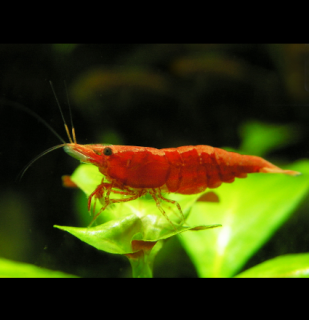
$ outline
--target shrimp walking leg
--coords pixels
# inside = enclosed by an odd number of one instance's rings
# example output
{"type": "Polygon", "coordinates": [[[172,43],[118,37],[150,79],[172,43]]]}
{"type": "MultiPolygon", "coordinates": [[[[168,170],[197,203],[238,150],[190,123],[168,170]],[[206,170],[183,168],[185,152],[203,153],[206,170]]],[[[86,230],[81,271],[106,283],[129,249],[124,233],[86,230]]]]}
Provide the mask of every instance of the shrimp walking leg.
{"type": "Polygon", "coordinates": [[[177,230],[174,225],[168,217],[166,213],[161,206],[160,201],[161,195],[157,193],[155,189],[149,189],[148,191],[151,195],[155,201],[158,208],[161,212],[163,215],[173,227],[176,231],[177,231],[177,230]]]}
{"type": "Polygon", "coordinates": [[[136,199],[140,197],[146,193],[146,191],[142,190],[135,193],[131,192],[120,192],[116,191],[116,193],[119,193],[125,195],[131,195],[131,197],[120,199],[110,199],[109,197],[111,192],[113,192],[115,191],[110,188],[111,189],[107,191],[104,201],[105,203],[99,211],[94,217],[89,226],[88,226],[89,228],[92,224],[98,217],[101,213],[103,211],[111,204],[115,203],[128,202],[136,199]]]}
{"type": "Polygon", "coordinates": [[[171,203],[177,207],[181,215],[183,222],[185,221],[185,217],[180,206],[178,202],[174,200],[168,199],[162,196],[160,188],[159,191],[157,195],[159,198],[167,202],[171,203]]]}
{"type": "Polygon", "coordinates": [[[95,200],[94,205],[94,213],[95,211],[96,200],[99,199],[106,198],[107,195],[109,198],[110,193],[112,192],[116,194],[127,195],[135,195],[135,193],[131,191],[126,189],[126,191],[121,191],[113,189],[114,185],[114,183],[104,183],[102,179],[102,183],[99,185],[97,187],[89,196],[88,199],[88,210],[90,213],[91,204],[93,196],[95,200]],[[106,191],[106,195],[104,198],[104,194],[106,191]]]}

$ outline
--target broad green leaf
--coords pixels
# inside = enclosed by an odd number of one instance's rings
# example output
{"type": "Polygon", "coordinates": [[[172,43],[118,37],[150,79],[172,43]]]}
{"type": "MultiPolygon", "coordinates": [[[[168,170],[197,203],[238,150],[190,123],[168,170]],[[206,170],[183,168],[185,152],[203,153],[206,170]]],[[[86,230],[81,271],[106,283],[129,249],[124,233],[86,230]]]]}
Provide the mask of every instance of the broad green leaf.
{"type": "Polygon", "coordinates": [[[300,278],[309,277],[309,253],[304,254],[290,254],[281,256],[268,260],[249,269],[237,275],[236,277],[249,278],[268,278],[272,277],[283,278],[300,278]]]}
{"type": "Polygon", "coordinates": [[[288,169],[300,171],[303,175],[297,176],[287,176],[283,174],[251,174],[245,179],[236,179],[234,183],[222,185],[214,190],[219,197],[220,203],[207,203],[197,202],[194,206],[187,221],[188,225],[201,224],[212,224],[217,223],[222,224],[222,228],[199,233],[184,233],[179,238],[192,260],[200,277],[230,277],[235,275],[252,255],[262,246],[285,221],[308,192],[309,184],[309,161],[305,160],[287,167],[288,169]]]}
{"type": "MultiPolygon", "coordinates": [[[[178,202],[182,209],[183,216],[174,204],[164,201],[161,202],[161,208],[167,212],[165,216],[160,212],[154,200],[148,196],[132,201],[120,203],[116,203],[107,207],[94,222],[100,224],[94,227],[82,228],[59,226],[54,226],[60,229],[68,232],[90,245],[96,248],[110,253],[126,255],[131,263],[133,273],[133,277],[152,277],[152,270],[154,258],[163,245],[163,241],[173,236],[190,230],[197,231],[219,227],[219,224],[200,226],[188,226],[184,222],[199,195],[184,196],[174,195],[172,199],[178,202]]],[[[101,182],[103,177],[95,166],[89,165],[80,165],[71,176],[71,180],[85,192],[88,197],[101,182]]],[[[96,206],[91,209],[97,213],[101,206],[101,201],[104,205],[104,199],[96,200],[96,206]]],[[[112,192],[111,196],[115,199],[124,195],[118,195],[112,192]]],[[[86,214],[86,206],[83,211],[82,214],[86,214]]]]}
{"type": "MultiPolygon", "coordinates": [[[[219,224],[209,225],[187,225],[184,220],[181,214],[175,205],[162,201],[161,206],[166,212],[167,219],[159,210],[154,200],[151,197],[147,196],[136,200],[112,205],[109,205],[95,222],[102,223],[94,227],[82,228],[59,226],[54,226],[68,232],[97,249],[116,254],[131,254],[136,252],[132,246],[132,241],[137,240],[148,242],[157,242],[189,230],[204,230],[220,226],[219,224]]],[[[80,165],[70,178],[89,196],[102,181],[102,175],[95,166],[89,165],[80,165]]],[[[184,217],[187,217],[193,205],[200,195],[180,196],[182,195],[172,195],[172,199],[177,201],[181,206],[184,217]]],[[[100,209],[101,205],[97,200],[96,209],[96,213],[100,209]]],[[[112,193],[112,198],[123,197],[123,195],[119,195],[112,193]]],[[[85,207],[83,214],[87,214],[85,207]]],[[[89,223],[92,218],[90,217],[89,223]]]]}
{"type": "Polygon", "coordinates": [[[72,278],[72,277],[76,278],[77,276],[72,275],[64,273],[65,272],[55,271],[51,270],[42,268],[26,263],[19,262],[8,260],[9,259],[0,258],[0,277],[3,278],[72,278]]]}
{"type": "Polygon", "coordinates": [[[111,253],[118,254],[122,254],[133,253],[131,243],[134,237],[138,238],[141,227],[142,222],[137,216],[131,215],[132,216],[127,216],[121,219],[113,220],[110,221],[98,226],[90,228],[79,228],[75,227],[55,226],[55,227],[68,232],[88,244],[93,246],[98,249],[111,253]]]}
{"type": "Polygon", "coordinates": [[[164,240],[174,235],[190,230],[204,230],[217,227],[220,225],[192,227],[178,227],[176,232],[174,229],[162,229],[154,227],[154,232],[150,232],[151,227],[144,228],[142,219],[134,214],[118,219],[113,220],[92,228],[79,228],[59,226],[54,226],[60,229],[68,232],[90,245],[96,248],[110,253],[126,255],[129,259],[133,272],[133,277],[141,278],[142,277],[152,277],[152,271],[154,258],[158,252],[162,247],[164,240]],[[159,233],[162,236],[158,237],[159,233]]]}
{"type": "Polygon", "coordinates": [[[170,227],[168,228],[160,228],[154,224],[152,229],[150,228],[148,220],[149,216],[144,216],[145,219],[138,217],[135,213],[121,218],[115,219],[95,227],[87,228],[83,228],[60,226],[55,225],[55,227],[68,232],[90,245],[100,250],[115,254],[128,254],[136,252],[132,246],[132,240],[141,240],[145,242],[155,242],[167,239],[170,237],[183,232],[191,230],[196,231],[209,229],[219,227],[220,225],[199,226],[195,227],[182,226],[178,226],[176,230],[170,227]]]}

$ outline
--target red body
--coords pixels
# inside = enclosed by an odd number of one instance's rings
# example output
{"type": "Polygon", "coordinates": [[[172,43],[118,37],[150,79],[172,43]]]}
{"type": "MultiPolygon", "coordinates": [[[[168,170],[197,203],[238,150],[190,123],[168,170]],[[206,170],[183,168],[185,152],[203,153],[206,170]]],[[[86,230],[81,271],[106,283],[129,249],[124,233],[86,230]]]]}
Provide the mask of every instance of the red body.
{"type": "Polygon", "coordinates": [[[102,174],[107,178],[108,182],[113,182],[115,187],[121,189],[154,189],[159,188],[163,191],[184,194],[193,194],[202,192],[207,188],[215,188],[219,186],[224,182],[230,183],[234,181],[235,177],[242,178],[246,177],[248,173],[262,172],[269,173],[282,173],[292,175],[298,174],[298,172],[287,170],[283,170],[260,157],[254,156],[243,155],[208,146],[201,145],[197,146],[187,146],[176,148],[158,149],[145,147],[104,145],[88,145],[68,144],[64,148],[70,155],[84,162],[91,163],[97,166],[102,174]],[[110,152],[103,151],[108,148],[110,152]]]}

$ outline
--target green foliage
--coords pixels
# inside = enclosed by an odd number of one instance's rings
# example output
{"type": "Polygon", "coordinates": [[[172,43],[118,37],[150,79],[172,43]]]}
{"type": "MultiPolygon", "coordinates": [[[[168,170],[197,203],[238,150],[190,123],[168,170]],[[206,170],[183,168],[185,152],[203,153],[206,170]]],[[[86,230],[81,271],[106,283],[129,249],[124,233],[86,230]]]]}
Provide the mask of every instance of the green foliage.
{"type": "MultiPolygon", "coordinates": [[[[185,225],[181,225],[182,218],[174,207],[161,203],[169,217],[173,221],[173,225],[162,215],[151,198],[144,198],[120,204],[115,204],[107,208],[98,219],[99,225],[91,228],[57,227],[70,233],[100,250],[116,254],[123,254],[127,255],[137,276],[151,276],[151,266],[155,255],[161,247],[164,240],[175,235],[180,235],[179,239],[192,260],[200,277],[233,277],[249,259],[272,235],[287,219],[308,192],[309,184],[309,161],[301,161],[293,165],[289,165],[289,169],[302,172],[301,176],[293,177],[282,174],[253,174],[245,179],[237,179],[233,184],[224,184],[215,190],[219,198],[219,203],[214,202],[196,201],[201,195],[192,195],[188,196],[171,194],[170,198],[179,202],[187,219],[185,225]],[[134,241],[142,241],[142,246],[134,249],[134,241]],[[142,251],[141,257],[132,259],[131,255],[142,251]],[[223,227],[214,230],[202,231],[203,230],[216,227],[221,225],[223,227]],[[153,243],[155,254],[150,253],[153,246],[149,247],[149,243],[153,243]],[[182,232],[191,230],[199,230],[199,232],[182,232]],[[135,271],[136,266],[143,271],[135,271]]],[[[84,164],[78,167],[71,178],[88,196],[101,181],[101,176],[96,167],[84,164]]],[[[96,211],[101,206],[97,202],[96,211]]]]}
{"type": "Polygon", "coordinates": [[[247,261],[272,235],[287,219],[308,192],[309,184],[309,161],[302,161],[293,165],[289,165],[289,169],[300,171],[302,175],[294,177],[278,174],[253,174],[242,180],[238,180],[231,184],[225,184],[215,190],[220,199],[220,203],[196,203],[192,210],[187,224],[202,223],[221,223],[223,228],[207,232],[183,234],[180,239],[192,260],[200,277],[233,277],[247,261]]]}
{"type": "MultiPolygon", "coordinates": [[[[303,175],[295,177],[282,175],[262,174],[253,174],[242,180],[237,180],[232,184],[225,184],[215,190],[220,199],[220,203],[196,203],[187,222],[192,223],[214,222],[223,224],[222,228],[205,233],[188,233],[181,236],[180,240],[191,258],[200,277],[232,277],[240,270],[252,255],[268,241],[275,232],[288,218],[308,193],[309,183],[309,160],[304,160],[287,167],[292,170],[300,171],[303,175]]],[[[240,148],[243,153],[264,156],[271,150],[277,149],[294,142],[299,132],[290,126],[265,124],[253,121],[244,124],[240,131],[243,141],[240,148]]],[[[296,255],[290,258],[275,259],[253,268],[242,273],[241,276],[256,277],[264,276],[279,277],[284,276],[281,270],[288,270],[285,276],[307,276],[302,270],[309,267],[308,260],[296,255]],[[296,264],[298,257],[303,258],[296,264]]]]}
{"type": "Polygon", "coordinates": [[[2,258],[0,258],[0,278],[76,278],[76,276],[64,273],[64,272],[50,270],[38,267],[30,264],[13,261],[2,258]]]}
{"type": "Polygon", "coordinates": [[[273,259],[271,259],[251,268],[237,275],[237,277],[243,277],[247,278],[254,277],[254,278],[259,277],[270,277],[291,278],[296,277],[298,278],[309,277],[309,254],[307,253],[305,254],[292,254],[280,256],[273,259]]]}
{"type": "Polygon", "coordinates": [[[189,226],[180,226],[175,230],[170,226],[166,224],[165,228],[155,224],[150,224],[149,216],[155,217],[155,213],[140,218],[137,214],[126,215],[122,217],[91,228],[82,228],[59,226],[54,226],[60,229],[68,232],[85,242],[100,250],[115,254],[129,254],[137,252],[132,246],[132,241],[154,242],[154,244],[158,241],[165,240],[171,237],[190,230],[204,230],[222,226],[217,224],[216,225],[188,227],[189,226]]]}
{"type": "MultiPolygon", "coordinates": [[[[164,241],[171,237],[190,230],[199,231],[219,227],[219,224],[207,225],[199,225],[191,226],[183,225],[183,219],[177,209],[169,206],[165,208],[172,222],[167,220],[161,213],[156,206],[152,198],[144,197],[143,198],[128,202],[120,203],[109,206],[98,218],[96,222],[101,224],[95,227],[83,228],[56,226],[55,227],[68,232],[85,242],[100,250],[115,254],[121,254],[126,255],[129,259],[133,269],[133,275],[139,277],[148,277],[152,275],[152,266],[154,257],[161,247],[164,241]]],[[[82,164],[75,171],[71,178],[88,196],[101,181],[102,177],[97,168],[91,165],[82,164]]],[[[183,211],[185,217],[187,217],[193,205],[200,195],[182,196],[178,195],[170,197],[178,201],[183,211]]],[[[96,212],[101,208],[99,201],[96,205],[96,212]]]]}
{"type": "Polygon", "coordinates": [[[298,140],[300,131],[297,127],[289,125],[279,125],[262,123],[257,121],[248,121],[243,124],[240,128],[239,132],[242,139],[240,150],[248,154],[252,154],[257,155],[263,157],[270,151],[281,148],[288,145],[293,144],[298,140]]]}

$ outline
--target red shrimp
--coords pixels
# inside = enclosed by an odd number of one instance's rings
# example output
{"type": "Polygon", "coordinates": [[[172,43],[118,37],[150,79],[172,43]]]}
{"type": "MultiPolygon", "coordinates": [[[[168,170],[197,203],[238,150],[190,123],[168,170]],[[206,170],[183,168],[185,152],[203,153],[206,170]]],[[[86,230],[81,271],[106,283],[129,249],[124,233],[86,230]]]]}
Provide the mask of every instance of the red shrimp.
{"type": "Polygon", "coordinates": [[[240,154],[205,145],[191,146],[186,146],[175,148],[158,149],[147,147],[107,145],[94,144],[90,145],[80,145],[76,143],[72,143],[64,145],[64,151],[73,157],[83,162],[95,165],[104,176],[101,183],[88,198],[88,210],[90,210],[91,200],[104,198],[104,205],[94,217],[92,223],[109,204],[131,201],[138,198],[149,192],[154,199],[159,209],[169,222],[172,223],[160,205],[160,199],[175,204],[183,217],[180,205],[176,201],[164,198],[161,192],[185,194],[184,195],[201,193],[207,188],[218,188],[223,182],[231,184],[236,178],[245,178],[248,173],[281,173],[298,176],[299,172],[288,170],[283,170],[260,157],[240,154]],[[126,195],[128,198],[116,199],[110,198],[111,193],[126,195]]]}
{"type": "Polygon", "coordinates": [[[187,195],[201,193],[207,188],[218,188],[223,182],[230,183],[236,178],[245,178],[248,173],[283,173],[289,175],[298,175],[299,171],[283,170],[260,157],[240,154],[205,145],[191,146],[186,146],[175,148],[158,149],[147,147],[130,146],[104,145],[97,144],[81,145],[77,143],[71,114],[72,135],[69,131],[58,100],[51,82],[50,83],[59,107],[70,144],[65,142],[42,118],[27,108],[11,103],[15,107],[29,113],[38,119],[56,135],[63,143],[47,150],[31,161],[21,173],[21,178],[29,166],[42,156],[54,150],[62,148],[71,156],[85,163],[96,165],[103,176],[102,181],[88,198],[88,210],[90,211],[92,198],[104,200],[102,208],[94,216],[90,226],[101,213],[111,204],[134,200],[148,193],[153,197],[158,208],[168,221],[173,225],[160,204],[161,200],[174,204],[184,218],[180,205],[176,201],[163,197],[162,192],[183,194],[187,195]],[[127,196],[121,199],[114,199],[110,198],[111,193],[127,196]]]}

